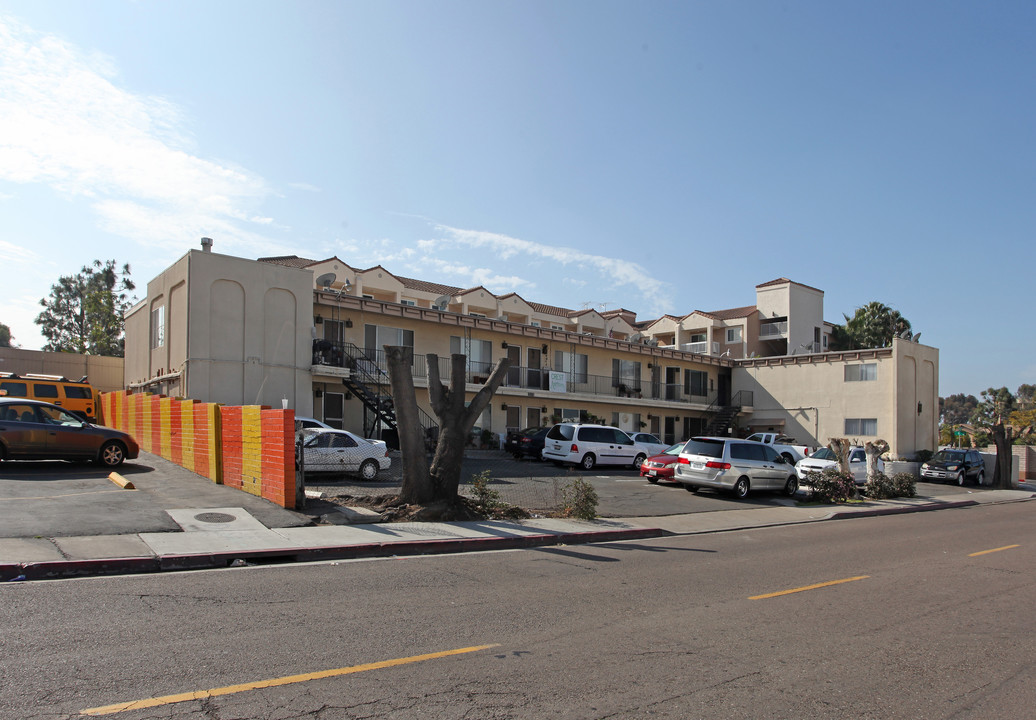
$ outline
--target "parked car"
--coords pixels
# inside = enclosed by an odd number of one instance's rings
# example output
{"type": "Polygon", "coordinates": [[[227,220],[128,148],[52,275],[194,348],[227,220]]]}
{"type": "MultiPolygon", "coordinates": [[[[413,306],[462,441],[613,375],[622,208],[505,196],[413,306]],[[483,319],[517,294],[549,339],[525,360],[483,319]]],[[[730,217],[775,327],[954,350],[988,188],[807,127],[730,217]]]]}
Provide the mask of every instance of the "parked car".
{"type": "MultiPolygon", "coordinates": [[[[822,472],[825,468],[838,466],[836,454],[830,449],[825,447],[819,449],[806,458],[795,464],[795,469],[800,482],[805,481],[809,472],[822,472]]],[[[856,484],[861,485],[865,484],[867,480],[866,459],[865,449],[861,447],[855,446],[850,448],[849,461],[850,469],[856,484]]],[[[884,472],[884,462],[878,457],[876,468],[880,472],[884,472]]]]}
{"type": "Polygon", "coordinates": [[[573,423],[560,423],[551,427],[545,437],[545,445],[541,455],[543,459],[559,464],[574,464],[588,471],[598,464],[617,465],[628,465],[638,469],[648,455],[625,432],[615,427],[598,425],[573,423]]]}
{"type": "Polygon", "coordinates": [[[139,450],[137,442],[127,433],[110,428],[94,425],[59,407],[48,403],[20,398],[0,397],[0,460],[39,460],[44,459],[93,460],[107,467],[118,467],[124,460],[138,458],[139,450]]]}
{"type": "Polygon", "coordinates": [[[344,430],[320,428],[302,430],[303,455],[306,472],[341,472],[356,473],[364,480],[375,480],[380,470],[387,470],[391,464],[386,443],[380,440],[367,439],[344,430]]]}
{"type": "Polygon", "coordinates": [[[675,470],[674,479],[683,484],[687,490],[694,492],[702,488],[709,488],[727,490],[738,498],[745,498],[751,490],[781,490],[785,495],[792,496],[798,491],[798,480],[793,467],[771,447],[757,442],[730,438],[710,437],[694,437],[687,441],[679,457],[675,470]]]}
{"type": "Polygon", "coordinates": [[[305,429],[316,428],[335,429],[329,425],[312,417],[296,416],[295,418],[296,428],[305,429]]]}
{"type": "Polygon", "coordinates": [[[650,457],[643,462],[640,469],[640,475],[647,478],[650,483],[657,483],[660,479],[674,481],[674,469],[679,460],[680,453],[684,446],[683,442],[671,446],[662,453],[650,457]]]}
{"type": "Polygon", "coordinates": [[[544,427],[540,428],[532,428],[521,433],[518,438],[515,449],[512,453],[515,459],[532,458],[538,460],[542,459],[541,454],[545,444],[546,436],[550,428],[544,427]]]}
{"type": "Polygon", "coordinates": [[[941,449],[935,453],[931,459],[921,465],[921,479],[948,480],[963,486],[967,479],[972,479],[978,485],[984,484],[985,461],[977,450],[963,449],[941,449]]]}
{"type": "Polygon", "coordinates": [[[530,435],[543,428],[537,426],[524,429],[508,431],[505,437],[504,445],[503,449],[508,453],[518,458],[519,441],[522,436],[530,435]]]}
{"type": "Polygon", "coordinates": [[[639,432],[628,433],[634,441],[649,457],[663,453],[671,446],[661,442],[658,437],[651,433],[639,432]]]}

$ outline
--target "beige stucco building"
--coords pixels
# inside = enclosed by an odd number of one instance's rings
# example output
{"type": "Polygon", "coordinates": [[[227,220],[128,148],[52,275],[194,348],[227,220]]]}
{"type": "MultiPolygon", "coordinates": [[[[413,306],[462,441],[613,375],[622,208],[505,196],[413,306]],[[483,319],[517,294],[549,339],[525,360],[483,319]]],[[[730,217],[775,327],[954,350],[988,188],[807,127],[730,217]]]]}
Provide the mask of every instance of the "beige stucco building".
{"type": "Polygon", "coordinates": [[[756,286],[756,305],[640,321],[631,310],[568,309],[535,302],[513,293],[498,295],[483,287],[463,288],[397,275],[384,267],[354,268],[336,257],[316,261],[293,256],[248,260],[193,250],[148,285],[148,297],[129,312],[126,325],[126,377],[128,386],[209,401],[278,405],[284,398],[296,412],[372,436],[390,433],[394,418],[383,354],[385,345],[409,345],[414,351],[419,404],[428,413],[426,354],[439,355],[441,375],[448,376],[450,353],[467,355],[466,387],[471,398],[501,356],[512,360],[508,376],[477,425],[495,433],[568,419],[594,419],[628,430],[645,429],[672,443],[700,433],[734,433],[773,427],[811,445],[823,445],[833,436],[887,440],[898,455],[936,446],[938,414],[938,350],[898,339],[892,348],[852,353],[825,353],[831,324],[823,322],[823,291],[783,278],[756,286]]]}

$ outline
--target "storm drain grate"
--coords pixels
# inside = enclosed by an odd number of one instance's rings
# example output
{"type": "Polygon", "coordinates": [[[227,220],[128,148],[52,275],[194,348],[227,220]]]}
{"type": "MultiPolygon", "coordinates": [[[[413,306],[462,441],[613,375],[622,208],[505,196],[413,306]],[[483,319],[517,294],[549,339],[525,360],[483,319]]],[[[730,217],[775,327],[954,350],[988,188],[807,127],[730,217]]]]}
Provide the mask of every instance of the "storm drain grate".
{"type": "Polygon", "coordinates": [[[195,515],[194,519],[201,522],[214,523],[229,523],[238,519],[233,515],[225,513],[213,512],[207,512],[195,515]]]}

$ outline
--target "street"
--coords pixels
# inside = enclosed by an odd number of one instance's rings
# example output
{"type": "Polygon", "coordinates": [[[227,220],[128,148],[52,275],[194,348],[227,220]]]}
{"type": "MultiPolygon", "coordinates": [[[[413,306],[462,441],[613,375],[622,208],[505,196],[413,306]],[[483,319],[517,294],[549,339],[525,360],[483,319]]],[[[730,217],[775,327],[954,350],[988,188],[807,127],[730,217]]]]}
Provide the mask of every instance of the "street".
{"type": "Polygon", "coordinates": [[[742,718],[974,718],[1030,716],[1036,696],[1033,686],[1033,502],[611,544],[451,556],[438,556],[2,585],[4,681],[0,718],[74,718],[85,712],[130,720],[145,718],[742,718]]]}

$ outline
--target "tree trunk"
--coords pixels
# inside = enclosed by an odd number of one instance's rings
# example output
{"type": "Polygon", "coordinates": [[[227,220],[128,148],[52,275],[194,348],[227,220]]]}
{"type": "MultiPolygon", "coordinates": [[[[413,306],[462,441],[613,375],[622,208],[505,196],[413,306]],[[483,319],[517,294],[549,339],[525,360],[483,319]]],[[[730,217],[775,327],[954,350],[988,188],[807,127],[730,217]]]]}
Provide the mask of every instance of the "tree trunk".
{"type": "Polygon", "coordinates": [[[425,505],[436,498],[430,480],[424,434],[419,415],[412,373],[413,348],[404,346],[385,346],[386,355],[398,431],[403,475],[400,499],[404,503],[425,505]]]}
{"type": "Polygon", "coordinates": [[[1011,489],[1013,486],[1011,477],[1012,473],[1013,457],[1011,449],[1011,439],[1005,426],[1002,422],[991,427],[992,437],[997,450],[994,474],[992,485],[999,489],[1011,489]]]}
{"type": "Polygon", "coordinates": [[[866,476],[868,480],[874,477],[877,473],[877,463],[881,454],[888,451],[889,447],[888,443],[882,439],[875,442],[866,442],[864,446],[866,461],[866,476]]]}
{"type": "Polygon", "coordinates": [[[446,388],[441,382],[438,369],[438,355],[428,353],[428,388],[431,405],[440,423],[438,443],[430,468],[431,482],[437,499],[451,502],[456,499],[464,451],[472,427],[504,380],[510,364],[509,358],[500,358],[485,384],[465,408],[466,358],[463,354],[451,354],[451,370],[450,387],[446,388]]]}
{"type": "Polygon", "coordinates": [[[851,444],[849,440],[845,438],[830,438],[828,446],[836,456],[838,463],[839,471],[846,475],[850,474],[849,456],[851,444]]]}

